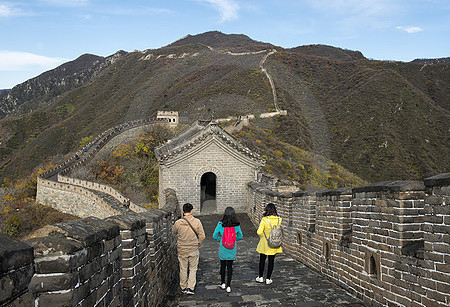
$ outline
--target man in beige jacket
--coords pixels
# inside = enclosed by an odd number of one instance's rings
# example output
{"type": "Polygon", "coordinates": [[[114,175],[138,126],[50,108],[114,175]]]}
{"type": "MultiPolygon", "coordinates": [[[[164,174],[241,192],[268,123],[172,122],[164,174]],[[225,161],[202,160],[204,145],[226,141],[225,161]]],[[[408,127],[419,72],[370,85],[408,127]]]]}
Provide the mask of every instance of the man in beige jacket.
{"type": "Polygon", "coordinates": [[[205,233],[201,221],[193,216],[193,206],[189,203],[183,204],[183,217],[176,221],[172,229],[172,232],[177,235],[178,239],[177,245],[180,270],[180,286],[184,294],[194,294],[194,290],[196,283],[196,275],[199,259],[199,247],[205,238],[205,233]]]}

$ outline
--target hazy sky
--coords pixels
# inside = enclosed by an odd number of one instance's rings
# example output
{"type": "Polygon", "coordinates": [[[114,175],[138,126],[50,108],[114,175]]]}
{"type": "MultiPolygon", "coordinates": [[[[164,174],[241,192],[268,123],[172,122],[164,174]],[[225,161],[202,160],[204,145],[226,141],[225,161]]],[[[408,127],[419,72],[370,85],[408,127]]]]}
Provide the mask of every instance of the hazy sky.
{"type": "Polygon", "coordinates": [[[450,57],[450,0],[169,0],[163,1],[141,0],[34,0],[0,0],[0,89],[11,87],[85,53],[107,56],[119,50],[131,51],[162,47],[186,35],[218,30],[227,33],[245,34],[254,39],[287,48],[308,44],[324,44],[360,51],[368,58],[391,60],[410,61],[416,58],[450,57]]]}

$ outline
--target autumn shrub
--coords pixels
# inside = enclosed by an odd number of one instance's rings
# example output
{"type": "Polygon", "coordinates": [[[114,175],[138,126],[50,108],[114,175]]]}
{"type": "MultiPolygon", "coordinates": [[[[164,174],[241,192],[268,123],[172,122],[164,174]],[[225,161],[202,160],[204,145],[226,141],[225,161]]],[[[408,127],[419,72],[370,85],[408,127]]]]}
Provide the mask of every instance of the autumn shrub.
{"type": "Polygon", "coordinates": [[[49,207],[41,205],[36,203],[35,198],[37,186],[37,176],[45,171],[54,167],[54,164],[47,164],[46,166],[37,168],[28,176],[15,181],[5,178],[0,188],[0,231],[9,235],[20,238],[25,236],[43,226],[69,220],[77,219],[78,217],[62,213],[49,207]]]}
{"type": "Polygon", "coordinates": [[[174,132],[165,126],[161,125],[152,125],[141,133],[135,139],[128,143],[120,145],[102,160],[97,162],[92,171],[95,175],[96,180],[112,186],[134,200],[138,195],[143,194],[142,198],[137,200],[148,207],[157,203],[159,186],[159,165],[154,154],[155,148],[170,138],[174,132]]]}
{"type": "Polygon", "coordinates": [[[19,235],[24,224],[22,219],[20,215],[12,214],[7,216],[5,223],[3,227],[3,232],[8,235],[15,237],[19,235]]]}
{"type": "Polygon", "coordinates": [[[233,135],[240,140],[245,145],[254,151],[262,154],[261,156],[266,162],[263,171],[273,175],[281,179],[286,179],[296,183],[300,189],[330,189],[342,187],[352,187],[362,185],[367,182],[335,163],[319,155],[281,141],[270,129],[260,128],[256,125],[252,125],[233,135]]]}

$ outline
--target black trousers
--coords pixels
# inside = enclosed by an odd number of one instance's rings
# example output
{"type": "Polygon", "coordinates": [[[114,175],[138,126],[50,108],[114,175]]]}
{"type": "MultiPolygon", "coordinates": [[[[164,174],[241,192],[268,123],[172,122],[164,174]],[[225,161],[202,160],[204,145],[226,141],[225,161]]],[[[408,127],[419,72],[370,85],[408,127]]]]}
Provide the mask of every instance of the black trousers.
{"type": "Polygon", "coordinates": [[[273,271],[275,255],[270,255],[260,254],[259,269],[259,277],[263,277],[264,270],[266,258],[268,257],[268,264],[267,279],[270,279],[273,271]]]}
{"type": "Polygon", "coordinates": [[[220,270],[221,278],[221,282],[222,284],[225,283],[225,272],[227,272],[227,276],[226,285],[228,287],[230,287],[231,283],[232,275],[233,268],[232,270],[233,262],[233,260],[220,260],[221,266],[220,270]]]}

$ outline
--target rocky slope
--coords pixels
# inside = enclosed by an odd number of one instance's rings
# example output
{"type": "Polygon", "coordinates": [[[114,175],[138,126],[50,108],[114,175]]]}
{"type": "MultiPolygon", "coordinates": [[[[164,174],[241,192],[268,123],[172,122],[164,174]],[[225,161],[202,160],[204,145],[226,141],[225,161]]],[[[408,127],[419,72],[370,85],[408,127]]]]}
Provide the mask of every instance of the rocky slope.
{"type": "Polygon", "coordinates": [[[126,53],[122,51],[120,51],[109,57],[102,57],[90,54],[85,54],[72,61],[68,62],[14,87],[8,91],[0,91],[0,118],[8,116],[21,114],[36,110],[50,103],[56,97],[66,92],[83,85],[92,79],[97,74],[112,63],[119,57],[126,53]]]}

